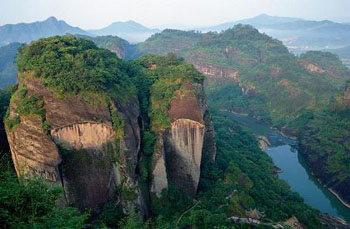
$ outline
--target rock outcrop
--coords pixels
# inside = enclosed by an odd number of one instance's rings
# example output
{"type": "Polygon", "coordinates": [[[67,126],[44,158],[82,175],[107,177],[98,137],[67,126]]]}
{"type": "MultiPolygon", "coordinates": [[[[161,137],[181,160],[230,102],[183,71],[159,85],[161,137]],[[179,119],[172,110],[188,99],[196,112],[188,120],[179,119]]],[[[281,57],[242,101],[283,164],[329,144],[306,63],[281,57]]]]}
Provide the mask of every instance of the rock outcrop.
{"type": "Polygon", "coordinates": [[[256,138],[258,142],[259,148],[264,151],[268,148],[271,144],[267,137],[263,136],[257,136],[256,138]]]}
{"type": "Polygon", "coordinates": [[[171,124],[171,129],[166,132],[165,140],[166,164],[169,178],[171,183],[178,187],[185,192],[193,196],[196,194],[200,176],[200,167],[201,163],[204,134],[204,126],[202,123],[188,119],[178,119],[171,124]]]}
{"type": "Polygon", "coordinates": [[[311,73],[318,73],[323,74],[327,72],[327,71],[312,63],[309,63],[305,61],[299,61],[299,64],[305,68],[311,73]]]}
{"type": "Polygon", "coordinates": [[[219,82],[228,82],[226,81],[240,83],[240,75],[239,71],[234,68],[230,67],[216,66],[218,65],[208,64],[203,64],[196,62],[192,63],[198,71],[207,76],[207,81],[212,82],[212,81],[219,82]]]}
{"type": "Polygon", "coordinates": [[[152,191],[159,196],[162,190],[166,188],[171,184],[179,188],[184,192],[192,196],[196,194],[200,176],[200,169],[202,157],[204,156],[211,161],[215,160],[216,150],[213,127],[210,115],[207,109],[202,85],[197,84],[185,83],[183,86],[188,89],[184,91],[180,90],[176,91],[174,96],[170,104],[169,114],[171,126],[164,131],[158,138],[156,145],[156,151],[154,155],[154,159],[152,191]]]}
{"type": "MultiPolygon", "coordinates": [[[[137,186],[137,176],[135,172],[137,164],[140,144],[140,132],[137,120],[139,115],[137,98],[130,98],[129,102],[135,104],[131,109],[115,102],[118,111],[118,115],[124,119],[124,137],[120,139],[119,147],[115,142],[116,138],[109,107],[103,104],[91,105],[79,96],[69,97],[63,99],[57,96],[49,89],[43,86],[40,79],[31,77],[23,73],[19,80],[19,88],[24,87],[29,88],[25,96],[38,95],[43,99],[46,120],[50,125],[50,132],[48,136],[42,128],[42,119],[29,115],[20,116],[21,122],[15,130],[7,130],[13,160],[18,174],[22,175],[39,176],[64,188],[67,201],[81,208],[94,207],[114,198],[116,185],[124,185],[124,188],[133,188],[137,186]]],[[[11,116],[16,116],[16,102],[11,102],[11,116]]]]}
{"type": "Polygon", "coordinates": [[[190,65],[172,55],[163,58],[152,56],[134,63],[135,69],[144,68],[145,72],[128,72],[125,63],[109,51],[97,48],[92,42],[68,36],[49,38],[34,42],[20,51],[19,60],[18,88],[11,100],[10,111],[5,123],[13,160],[18,175],[26,177],[40,177],[64,189],[66,203],[82,209],[90,208],[95,209],[112,200],[121,205],[125,212],[134,208],[143,216],[147,216],[152,192],[159,197],[164,189],[174,186],[194,197],[199,183],[202,158],[209,162],[214,162],[216,153],[215,135],[211,117],[207,107],[203,86],[204,77],[190,65]],[[46,58],[55,58],[48,64],[46,58]],[[52,57],[52,53],[57,51],[59,55],[52,57]]]}
{"type": "Polygon", "coordinates": [[[49,181],[59,185],[61,184],[61,178],[58,167],[62,160],[57,147],[41,128],[42,121],[35,117],[22,117],[21,122],[14,131],[7,131],[7,134],[12,156],[13,161],[17,174],[25,176],[35,177],[39,176],[49,181]]]}

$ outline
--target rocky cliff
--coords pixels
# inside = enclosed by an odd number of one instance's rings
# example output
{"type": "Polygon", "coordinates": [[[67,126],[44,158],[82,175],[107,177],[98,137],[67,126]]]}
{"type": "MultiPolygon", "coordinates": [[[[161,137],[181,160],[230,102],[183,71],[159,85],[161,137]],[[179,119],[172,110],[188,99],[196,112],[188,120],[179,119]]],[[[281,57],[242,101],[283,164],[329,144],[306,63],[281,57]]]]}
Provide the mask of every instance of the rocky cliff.
{"type": "MultiPolygon", "coordinates": [[[[196,194],[200,176],[200,168],[205,135],[210,131],[208,129],[211,125],[211,120],[208,120],[206,124],[204,120],[204,115],[207,110],[206,104],[198,100],[196,95],[193,91],[193,85],[189,84],[184,85],[187,90],[181,92],[177,91],[170,104],[169,114],[171,122],[171,127],[166,130],[163,137],[165,150],[165,159],[169,182],[180,188],[185,192],[193,196],[196,194]]],[[[215,160],[215,148],[214,148],[211,152],[209,148],[206,152],[210,154],[210,159],[215,160]]],[[[206,136],[207,139],[211,139],[212,136],[206,136]]],[[[201,88],[200,84],[195,86],[201,88]]]]}
{"type": "Polygon", "coordinates": [[[221,66],[210,64],[202,64],[198,62],[194,62],[193,64],[196,68],[198,71],[207,76],[207,83],[215,81],[216,82],[231,82],[240,83],[240,75],[239,71],[234,68],[221,66]]]}
{"type": "Polygon", "coordinates": [[[40,176],[64,188],[68,203],[73,203],[80,207],[94,207],[114,198],[115,189],[117,185],[122,185],[122,178],[126,180],[125,187],[130,188],[137,185],[135,170],[140,142],[139,129],[137,122],[138,113],[137,100],[129,99],[137,106],[124,109],[121,104],[114,103],[113,106],[118,107],[118,115],[124,119],[124,136],[118,140],[121,141],[116,145],[116,134],[112,124],[111,112],[108,105],[91,105],[79,96],[61,99],[50,90],[44,87],[40,79],[31,77],[26,74],[20,74],[18,91],[27,87],[26,95],[21,99],[12,100],[10,117],[20,117],[20,122],[17,127],[7,131],[13,159],[18,174],[40,176]],[[50,124],[50,132],[46,134],[42,127],[43,122],[40,116],[19,114],[17,110],[19,104],[29,98],[32,94],[42,98],[45,112],[45,122],[50,124]],[[114,155],[117,150],[120,155],[114,155]]]}
{"type": "Polygon", "coordinates": [[[181,60],[177,60],[171,55],[161,59],[150,56],[144,64],[149,75],[156,76],[157,80],[153,84],[150,89],[150,107],[151,111],[150,120],[152,129],[156,136],[156,141],[154,147],[153,161],[151,171],[152,175],[151,192],[160,197],[163,190],[167,189],[171,186],[177,187],[184,192],[194,197],[198,187],[202,157],[211,162],[215,160],[216,151],[214,130],[210,114],[207,107],[203,85],[203,77],[190,65],[186,64],[181,60]],[[179,74],[180,77],[176,78],[172,76],[163,76],[163,73],[168,71],[173,68],[173,75],[179,74]],[[173,63],[169,66],[163,62],[168,62],[173,63]]]}
{"type": "Polygon", "coordinates": [[[203,155],[211,161],[215,160],[216,149],[212,121],[206,104],[202,76],[193,67],[174,57],[164,61],[162,57],[157,57],[163,64],[153,63],[147,67],[145,71],[136,74],[122,70],[127,68],[122,61],[108,51],[99,49],[90,42],[68,36],[44,39],[33,43],[20,51],[18,61],[19,69],[17,90],[12,96],[9,113],[6,118],[6,130],[16,171],[19,176],[32,177],[40,177],[64,189],[66,202],[83,209],[98,207],[109,201],[115,201],[123,206],[125,211],[135,206],[141,214],[146,215],[149,208],[144,198],[149,191],[160,195],[162,190],[168,188],[170,184],[193,196],[196,194],[200,176],[201,160],[203,155]],[[150,163],[152,176],[150,185],[141,185],[140,177],[147,176],[141,168],[141,161],[144,156],[144,146],[148,144],[147,139],[142,139],[142,133],[151,125],[151,132],[157,137],[152,154],[153,163],[150,163]],[[53,54],[52,48],[64,53],[49,65],[41,57],[53,54]],[[151,81],[151,85],[140,85],[130,79],[138,77],[136,82],[151,81]],[[88,66],[76,65],[84,57],[88,66]],[[147,108],[139,104],[149,99],[150,103],[147,108]],[[72,63],[67,58],[77,58],[72,63]],[[150,91],[150,95],[144,95],[144,91],[150,91]],[[72,54],[71,50],[78,50],[78,53],[72,54]],[[61,68],[63,62],[69,66],[61,68]],[[94,54],[96,59],[88,59],[94,54]],[[141,186],[149,188],[141,191],[141,186]],[[150,111],[142,114],[145,109],[150,111]],[[165,85],[170,88],[161,88],[165,85]]]}

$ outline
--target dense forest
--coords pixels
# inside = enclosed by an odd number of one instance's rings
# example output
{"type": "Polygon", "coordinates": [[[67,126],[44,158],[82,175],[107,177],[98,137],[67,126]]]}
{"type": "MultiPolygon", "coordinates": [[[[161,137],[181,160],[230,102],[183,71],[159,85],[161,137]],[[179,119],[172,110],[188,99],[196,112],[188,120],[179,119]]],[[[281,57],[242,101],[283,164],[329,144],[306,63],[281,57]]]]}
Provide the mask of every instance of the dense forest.
{"type": "MultiPolygon", "coordinates": [[[[107,203],[97,218],[85,213],[78,213],[78,209],[58,207],[62,193],[60,189],[50,187],[40,180],[26,181],[17,179],[13,170],[7,166],[2,166],[1,187],[1,222],[12,227],[40,228],[55,227],[80,228],[91,224],[97,227],[114,227],[118,225],[122,228],[172,228],[176,226],[191,226],[203,228],[212,228],[216,226],[223,226],[220,228],[231,228],[232,223],[227,221],[228,216],[232,215],[245,216],[247,211],[255,208],[264,213],[264,222],[268,225],[278,222],[282,222],[290,217],[295,216],[309,228],[322,228],[318,218],[318,212],[304,204],[302,199],[297,193],[293,193],[285,182],[278,179],[274,174],[274,167],[270,158],[258,148],[255,138],[242,130],[235,122],[229,120],[218,111],[214,116],[215,128],[217,132],[217,142],[218,152],[215,164],[208,164],[203,167],[199,193],[195,202],[189,197],[175,189],[168,190],[153,209],[153,219],[144,225],[132,212],[128,217],[124,215],[114,203],[107,203]],[[184,216],[179,218],[186,209],[190,209],[184,216]],[[21,207],[26,202],[26,209],[21,207]]],[[[9,163],[9,156],[2,156],[2,165],[9,163]]]]}
{"type": "Polygon", "coordinates": [[[77,37],[92,41],[100,48],[108,49],[109,50],[115,53],[119,58],[124,59],[128,59],[132,54],[132,46],[125,40],[116,36],[100,36],[94,37],[81,35],[77,35],[77,37]]]}
{"type": "Polygon", "coordinates": [[[155,53],[162,54],[173,51],[195,65],[209,76],[206,89],[209,98],[213,99],[212,108],[216,110],[226,110],[248,114],[253,117],[267,121],[290,137],[299,137],[300,149],[315,175],[328,187],[336,191],[345,201],[349,202],[349,192],[347,187],[350,181],[347,169],[350,165],[347,158],[349,154],[348,139],[348,131],[349,121],[347,117],[348,109],[343,99],[346,82],[350,76],[349,70],[336,55],[328,52],[310,51],[298,56],[291,54],[281,42],[261,33],[251,26],[239,25],[220,33],[201,33],[193,31],[186,32],[174,30],[165,30],[161,33],[154,35],[145,42],[138,45],[138,53],[155,53]],[[225,71],[235,72],[235,78],[230,81],[223,78],[225,71]]]}
{"type": "MultiPolygon", "coordinates": [[[[256,226],[262,228],[283,222],[293,216],[309,228],[322,228],[318,211],[306,205],[298,194],[291,191],[289,186],[283,181],[277,178],[275,168],[267,154],[259,149],[256,139],[245,131],[235,122],[230,120],[209,101],[209,107],[213,116],[216,138],[217,153],[215,163],[203,158],[199,188],[198,192],[194,199],[172,186],[163,191],[160,198],[152,198],[150,215],[144,224],[138,215],[138,211],[125,212],[119,202],[110,202],[98,209],[79,210],[73,207],[63,207],[62,201],[63,193],[61,188],[54,187],[39,179],[28,180],[21,177],[17,179],[10,158],[3,125],[1,127],[2,147],[5,151],[1,153],[0,223],[9,227],[20,228],[45,228],[49,227],[70,228],[92,227],[97,228],[171,228],[182,227],[205,228],[249,228],[249,225],[234,224],[230,217],[248,217],[253,212],[257,213],[262,225],[256,226]]],[[[141,149],[142,156],[138,163],[141,177],[141,188],[146,188],[151,177],[149,171],[152,162],[151,158],[154,148],[155,135],[170,124],[166,112],[169,108],[169,100],[175,90],[189,90],[181,87],[182,82],[200,83],[205,79],[194,67],[173,55],[162,57],[150,55],[128,62],[118,59],[116,55],[106,50],[97,48],[92,42],[70,36],[64,36],[39,40],[21,49],[17,62],[19,71],[31,74],[19,77],[39,77],[45,86],[61,97],[79,96],[93,105],[104,104],[113,99],[123,102],[128,96],[137,95],[141,109],[141,114],[148,125],[143,128],[141,149]]],[[[0,106],[1,116],[11,120],[9,116],[5,115],[12,92],[12,100],[18,100],[16,112],[26,115],[42,115],[42,99],[33,95],[28,95],[25,86],[21,85],[8,90],[1,91],[0,106]]],[[[118,127],[123,124],[116,114],[112,122],[118,127]]],[[[215,97],[209,91],[209,100],[215,101],[215,97]]]]}
{"type": "MultiPolygon", "coordinates": [[[[343,87],[350,74],[348,70],[335,55],[329,53],[315,52],[306,53],[299,58],[290,53],[286,47],[280,41],[273,39],[250,26],[239,25],[220,33],[206,33],[186,32],[174,30],[166,30],[159,34],[155,34],[144,43],[139,44],[138,49],[139,53],[156,53],[162,55],[169,52],[174,52],[189,62],[196,64],[232,68],[238,71],[240,76],[240,87],[245,90],[250,102],[247,106],[246,112],[251,112],[255,116],[270,121],[276,126],[281,127],[297,117],[300,111],[305,108],[317,108],[327,104],[329,99],[339,88],[343,87]],[[308,70],[309,65],[316,65],[320,70],[308,70]]],[[[219,83],[212,86],[218,91],[228,85],[219,83]]],[[[226,107],[225,109],[235,110],[241,107],[226,107]]]]}

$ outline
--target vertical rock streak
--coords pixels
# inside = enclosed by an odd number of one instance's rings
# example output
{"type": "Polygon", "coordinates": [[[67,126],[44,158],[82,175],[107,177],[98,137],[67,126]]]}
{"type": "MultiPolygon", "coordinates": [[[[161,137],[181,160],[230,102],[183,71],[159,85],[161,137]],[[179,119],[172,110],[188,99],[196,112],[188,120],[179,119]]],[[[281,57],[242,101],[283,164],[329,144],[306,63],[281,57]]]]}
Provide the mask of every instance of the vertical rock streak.
{"type": "Polygon", "coordinates": [[[172,123],[171,130],[171,138],[173,148],[173,152],[174,152],[186,160],[190,159],[189,156],[191,157],[191,163],[196,166],[200,166],[200,162],[201,160],[203,143],[204,131],[204,125],[194,121],[186,119],[180,119],[172,123]]]}
{"type": "Polygon", "coordinates": [[[90,123],[86,122],[86,123],[75,124],[64,127],[51,130],[51,134],[54,140],[57,144],[61,144],[69,149],[73,149],[78,150],[84,148],[97,148],[102,145],[110,141],[114,138],[114,132],[111,126],[101,123],[90,123]]]}
{"type": "Polygon", "coordinates": [[[203,124],[189,119],[179,119],[172,123],[170,133],[166,137],[166,161],[168,173],[168,177],[170,178],[170,182],[174,184],[185,192],[193,196],[196,194],[200,176],[200,167],[201,161],[205,127],[203,124]]]}

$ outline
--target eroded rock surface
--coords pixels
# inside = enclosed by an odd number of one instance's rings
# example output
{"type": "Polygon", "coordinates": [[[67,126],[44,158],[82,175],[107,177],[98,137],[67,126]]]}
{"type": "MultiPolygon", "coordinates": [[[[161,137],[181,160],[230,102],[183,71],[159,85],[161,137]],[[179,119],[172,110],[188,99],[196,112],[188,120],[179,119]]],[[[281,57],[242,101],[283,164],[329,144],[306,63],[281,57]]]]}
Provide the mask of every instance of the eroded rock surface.
{"type": "Polygon", "coordinates": [[[157,143],[154,154],[153,155],[153,180],[151,186],[151,192],[155,193],[159,198],[161,195],[162,190],[167,189],[168,187],[168,180],[165,161],[165,156],[163,139],[163,135],[159,136],[158,135],[157,143]]]}
{"type": "Polygon", "coordinates": [[[325,70],[314,64],[305,62],[306,61],[300,61],[299,63],[309,71],[309,72],[314,73],[319,73],[323,74],[326,73],[326,70],[325,70]]]}
{"type": "Polygon", "coordinates": [[[101,123],[90,123],[82,123],[74,124],[59,128],[51,129],[51,135],[56,144],[58,144],[62,146],[68,150],[78,150],[86,148],[93,148],[97,149],[103,145],[106,144],[114,139],[114,131],[112,127],[108,125],[101,123]]]}
{"type": "Polygon", "coordinates": [[[61,184],[61,178],[59,172],[58,166],[62,161],[57,147],[41,128],[42,121],[35,117],[23,117],[18,127],[13,131],[7,131],[7,134],[12,156],[17,174],[26,176],[37,177],[37,176],[59,185],[61,184]]]}
{"type": "Polygon", "coordinates": [[[239,71],[231,67],[226,67],[209,64],[193,63],[193,64],[198,71],[207,76],[208,81],[217,81],[221,82],[232,81],[238,83],[240,82],[240,75],[239,71]]]}
{"type": "Polygon", "coordinates": [[[171,126],[158,139],[156,145],[156,151],[153,157],[154,166],[153,167],[153,175],[152,192],[155,192],[159,197],[161,190],[167,188],[170,183],[183,191],[193,196],[196,194],[200,176],[200,168],[204,146],[208,155],[204,155],[211,161],[215,160],[216,151],[215,142],[215,136],[211,118],[207,108],[202,85],[196,84],[185,83],[184,86],[188,90],[180,90],[175,92],[175,96],[171,101],[168,113],[171,121],[171,126]],[[206,138],[206,143],[203,142],[206,138]]]}
{"type": "Polygon", "coordinates": [[[171,124],[171,129],[167,131],[165,143],[166,161],[167,168],[170,181],[185,192],[193,196],[196,194],[197,188],[199,182],[203,143],[205,126],[199,122],[187,119],[179,119],[171,124]]]}
{"type": "MultiPolygon", "coordinates": [[[[115,197],[116,186],[122,184],[128,186],[124,188],[133,188],[137,186],[137,180],[136,169],[140,144],[140,132],[137,120],[139,113],[138,101],[131,97],[133,107],[116,103],[118,114],[124,121],[124,134],[117,145],[109,107],[102,104],[92,105],[79,96],[60,98],[49,89],[43,86],[40,79],[26,76],[20,79],[20,87],[24,86],[28,88],[27,96],[35,94],[40,96],[44,100],[45,117],[50,126],[50,136],[45,133],[41,126],[43,120],[30,116],[22,116],[20,125],[13,131],[7,131],[11,149],[12,156],[16,166],[16,170],[19,175],[29,175],[40,176],[64,188],[67,201],[81,208],[98,206],[115,197]]],[[[11,113],[15,111],[16,103],[11,103],[11,113]]]]}

